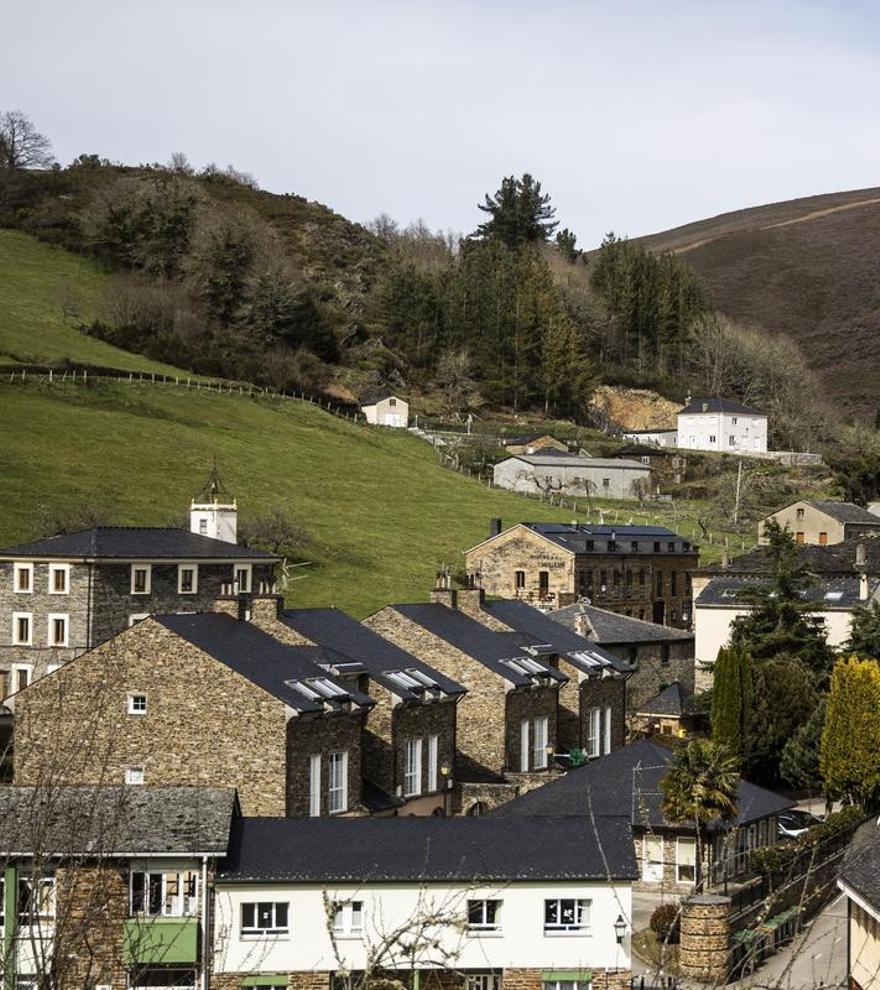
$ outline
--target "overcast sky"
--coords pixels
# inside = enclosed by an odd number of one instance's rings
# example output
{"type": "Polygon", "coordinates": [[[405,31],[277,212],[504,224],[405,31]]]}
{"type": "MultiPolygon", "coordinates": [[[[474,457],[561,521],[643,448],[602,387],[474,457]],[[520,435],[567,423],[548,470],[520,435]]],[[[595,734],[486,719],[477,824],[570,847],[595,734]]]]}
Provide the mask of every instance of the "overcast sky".
{"type": "Polygon", "coordinates": [[[481,218],[474,204],[506,174],[531,171],[551,194],[561,219],[590,247],[608,230],[636,236],[737,208],[817,193],[880,185],[880,7],[869,2],[768,2],[572,0],[446,0],[319,0],[1,0],[0,109],[23,109],[49,137],[61,163],[87,151],[128,163],[167,160],[172,151],[184,151],[196,166],[211,161],[252,172],[264,188],[314,198],[359,221],[385,211],[403,223],[421,217],[432,227],[470,232],[481,218]]]}

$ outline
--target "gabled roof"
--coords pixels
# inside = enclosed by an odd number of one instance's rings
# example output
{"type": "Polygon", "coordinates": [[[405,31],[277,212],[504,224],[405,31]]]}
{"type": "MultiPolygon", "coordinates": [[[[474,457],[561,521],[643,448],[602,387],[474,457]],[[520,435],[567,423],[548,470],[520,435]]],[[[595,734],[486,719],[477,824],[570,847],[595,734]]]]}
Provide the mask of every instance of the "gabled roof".
{"type": "MultiPolygon", "coordinates": [[[[798,561],[814,574],[847,576],[856,572],[855,563],[859,547],[863,547],[865,554],[865,571],[870,574],[880,574],[880,532],[871,532],[852,537],[839,543],[830,545],[801,544],[796,546],[798,561]]],[[[700,567],[698,573],[706,575],[752,575],[769,574],[771,569],[770,547],[760,546],[730,560],[727,564],[715,563],[700,567]]]]}
{"type": "Polygon", "coordinates": [[[551,646],[555,652],[579,669],[591,676],[611,671],[622,673],[632,672],[633,668],[615,655],[576,633],[525,602],[514,600],[497,600],[486,602],[483,607],[488,613],[504,623],[531,637],[536,641],[551,646]]]}
{"type": "Polygon", "coordinates": [[[842,523],[857,523],[863,525],[880,527],[880,517],[853,503],[830,500],[815,500],[806,502],[806,504],[842,523]]]}
{"type": "MultiPolygon", "coordinates": [[[[848,611],[859,605],[866,605],[880,587],[880,581],[874,577],[868,577],[868,599],[862,600],[860,596],[860,580],[857,574],[847,577],[825,576],[817,577],[815,583],[804,591],[801,599],[814,605],[817,611],[848,611]]],[[[768,577],[726,576],[722,575],[711,579],[696,598],[695,605],[702,608],[713,607],[732,609],[749,609],[754,606],[742,596],[748,589],[759,588],[768,584],[768,577]]]]}
{"type": "Polygon", "coordinates": [[[238,813],[236,793],[233,788],[183,787],[90,786],[45,788],[7,786],[0,788],[0,855],[38,853],[45,857],[91,855],[226,854],[233,817],[238,813]]]}
{"type": "Polygon", "coordinates": [[[517,686],[530,686],[543,679],[566,683],[568,677],[557,670],[548,662],[529,652],[530,647],[538,645],[536,639],[518,632],[496,632],[457,609],[441,604],[398,604],[391,607],[426,630],[517,686]],[[528,672],[529,667],[536,667],[533,673],[528,672]],[[526,661],[525,669],[520,661],[526,661]]]}
{"type": "Polygon", "coordinates": [[[707,413],[724,413],[762,416],[766,418],[765,414],[756,409],[735,401],[718,397],[702,397],[693,399],[679,411],[679,415],[707,413]]]}
{"type": "Polygon", "coordinates": [[[545,451],[541,450],[531,454],[513,454],[505,460],[517,460],[533,466],[557,467],[613,470],[636,469],[642,471],[649,471],[648,466],[638,461],[609,458],[597,458],[585,457],[577,454],[560,451],[545,451]]]}
{"type": "Polygon", "coordinates": [[[359,662],[373,679],[405,700],[421,700],[425,695],[425,691],[389,675],[401,672],[416,670],[434,682],[445,695],[460,695],[466,693],[465,688],[348,615],[335,608],[283,610],[279,616],[280,621],[315,643],[331,647],[336,653],[344,655],[344,660],[359,662]]]}
{"type": "Polygon", "coordinates": [[[880,912],[880,823],[876,817],[861,826],[856,832],[844,856],[844,860],[839,876],[839,882],[852,891],[872,908],[875,913],[880,912]]]}
{"type": "Polygon", "coordinates": [[[646,444],[632,443],[630,444],[625,444],[612,454],[611,457],[617,459],[623,458],[650,457],[671,457],[680,456],[677,450],[646,444]]]}
{"type": "Polygon", "coordinates": [[[361,393],[359,397],[359,404],[362,406],[374,405],[388,398],[395,398],[403,402],[407,402],[399,394],[389,389],[376,387],[377,388],[368,389],[361,393]]]}
{"type": "Polygon", "coordinates": [[[651,698],[640,705],[636,714],[643,715],[674,717],[680,717],[684,709],[684,695],[680,684],[676,681],[663,689],[651,698]]]}
{"type": "Polygon", "coordinates": [[[157,622],[247,679],[286,705],[300,712],[320,712],[349,702],[362,707],[373,706],[373,700],[327,672],[326,667],[346,659],[339,654],[322,646],[294,646],[283,643],[248,622],[240,621],[221,613],[158,615],[153,617],[157,622]],[[330,683],[329,694],[314,685],[316,680],[330,683]]]}
{"type": "Polygon", "coordinates": [[[578,614],[584,614],[594,633],[586,637],[592,642],[609,646],[630,644],[694,640],[694,633],[626,616],[587,603],[578,603],[548,612],[548,618],[573,630],[578,614]]]}
{"type": "Polygon", "coordinates": [[[517,436],[509,436],[501,438],[502,446],[519,445],[527,445],[541,439],[551,439],[560,443],[565,443],[551,434],[547,433],[534,433],[532,434],[517,436]]]}
{"type": "Polygon", "coordinates": [[[114,559],[174,560],[178,559],[257,560],[276,563],[280,558],[273,554],[174,528],[161,527],[97,527],[0,549],[0,558],[12,558],[85,559],[90,560],[114,559]]]}
{"type": "MultiPolygon", "coordinates": [[[[691,826],[673,825],[663,816],[660,782],[667,773],[672,750],[649,740],[640,740],[580,767],[568,771],[565,775],[502,806],[491,813],[491,817],[564,815],[598,816],[626,816],[636,830],[657,827],[677,828],[686,831],[692,830],[691,826]]],[[[774,814],[793,806],[794,802],[741,779],[738,791],[738,816],[735,823],[740,825],[774,814]]]]}
{"type": "Polygon", "coordinates": [[[603,817],[590,825],[583,816],[524,821],[465,816],[452,818],[242,818],[235,823],[229,857],[221,868],[217,883],[234,882],[373,883],[439,881],[470,883],[493,881],[629,880],[638,878],[632,835],[627,818],[603,817]]]}

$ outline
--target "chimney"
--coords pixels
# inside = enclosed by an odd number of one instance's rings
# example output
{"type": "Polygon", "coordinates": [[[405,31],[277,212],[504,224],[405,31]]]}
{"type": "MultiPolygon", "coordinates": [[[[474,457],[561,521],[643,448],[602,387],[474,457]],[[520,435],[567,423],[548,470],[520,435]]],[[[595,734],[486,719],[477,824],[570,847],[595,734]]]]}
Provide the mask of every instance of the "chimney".
{"type": "Polygon", "coordinates": [[[499,517],[490,518],[489,531],[489,537],[491,538],[500,534],[502,529],[502,519],[499,517]]]}
{"type": "Polygon", "coordinates": [[[482,588],[472,587],[474,588],[458,589],[455,593],[454,604],[461,611],[474,617],[481,618],[485,597],[485,593],[482,588]]]}
{"type": "Polygon", "coordinates": [[[868,581],[868,577],[863,571],[859,576],[859,600],[863,602],[867,600],[869,596],[868,581]]]}
{"type": "Polygon", "coordinates": [[[447,569],[445,567],[437,573],[437,577],[435,585],[430,594],[430,601],[433,603],[439,603],[451,608],[455,608],[457,604],[457,595],[456,590],[452,588],[450,576],[447,569]]]}
{"type": "Polygon", "coordinates": [[[589,619],[588,615],[584,609],[575,615],[574,630],[578,635],[589,639],[594,631],[589,619]]]}
{"type": "Polygon", "coordinates": [[[274,622],[278,617],[283,605],[282,596],[275,594],[263,594],[252,598],[250,605],[250,619],[257,625],[274,622]]]}
{"type": "Polygon", "coordinates": [[[855,568],[864,567],[866,564],[866,547],[864,543],[861,542],[857,544],[855,554],[855,568]]]}

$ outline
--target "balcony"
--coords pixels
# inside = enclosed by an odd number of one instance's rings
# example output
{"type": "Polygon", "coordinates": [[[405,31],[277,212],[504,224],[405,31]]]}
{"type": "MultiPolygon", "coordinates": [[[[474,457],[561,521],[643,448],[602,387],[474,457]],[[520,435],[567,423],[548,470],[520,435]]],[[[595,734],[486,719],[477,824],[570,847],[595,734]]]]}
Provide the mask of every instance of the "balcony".
{"type": "Polygon", "coordinates": [[[156,917],[152,918],[127,918],[124,924],[124,957],[127,965],[148,964],[194,963],[198,961],[199,936],[199,921],[198,917],[173,918],[156,917]]]}

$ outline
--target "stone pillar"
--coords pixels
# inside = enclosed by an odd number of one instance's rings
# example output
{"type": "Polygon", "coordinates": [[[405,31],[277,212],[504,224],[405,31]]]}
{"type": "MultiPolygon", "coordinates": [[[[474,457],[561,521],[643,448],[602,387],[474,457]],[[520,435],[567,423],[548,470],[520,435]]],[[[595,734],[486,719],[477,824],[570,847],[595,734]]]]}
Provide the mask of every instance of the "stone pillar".
{"type": "Polygon", "coordinates": [[[679,959],[680,972],[683,977],[717,985],[727,983],[730,957],[730,923],[729,919],[731,902],[730,897],[711,895],[696,895],[683,900],[681,906],[679,959]]]}
{"type": "Polygon", "coordinates": [[[272,594],[265,595],[254,595],[251,599],[250,607],[251,617],[251,621],[258,626],[261,622],[275,622],[278,618],[279,613],[282,607],[283,601],[280,595],[272,594]]]}

